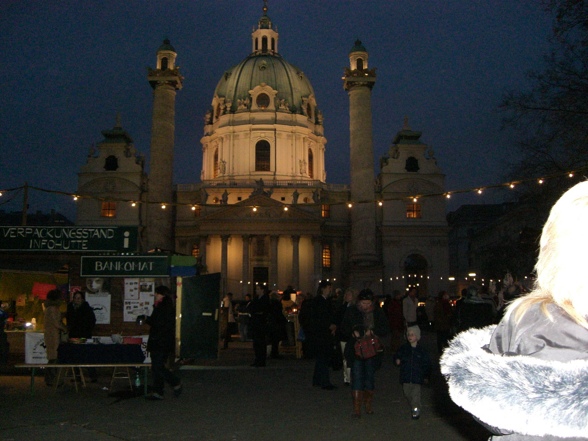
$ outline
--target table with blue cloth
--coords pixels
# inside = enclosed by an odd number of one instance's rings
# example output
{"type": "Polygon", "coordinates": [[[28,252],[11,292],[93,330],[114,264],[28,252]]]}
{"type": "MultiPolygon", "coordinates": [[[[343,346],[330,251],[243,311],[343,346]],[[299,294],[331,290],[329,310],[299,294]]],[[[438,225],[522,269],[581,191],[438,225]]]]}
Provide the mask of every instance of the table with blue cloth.
{"type": "Polygon", "coordinates": [[[69,364],[105,364],[128,363],[141,363],[145,360],[145,356],[139,344],[85,344],[63,343],[58,346],[58,363],[69,364]]]}

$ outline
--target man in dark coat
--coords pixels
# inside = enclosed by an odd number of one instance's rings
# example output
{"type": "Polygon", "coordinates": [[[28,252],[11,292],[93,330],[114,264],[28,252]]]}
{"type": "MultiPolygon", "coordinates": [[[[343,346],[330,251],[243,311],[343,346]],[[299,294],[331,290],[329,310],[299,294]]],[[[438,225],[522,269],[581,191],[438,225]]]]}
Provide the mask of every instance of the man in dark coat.
{"type": "Polygon", "coordinates": [[[250,323],[253,342],[253,346],[255,355],[255,360],[252,366],[257,367],[263,367],[266,365],[267,349],[267,324],[270,305],[269,291],[266,285],[256,285],[256,296],[251,303],[250,309],[251,315],[250,323]]]}
{"type": "Polygon", "coordinates": [[[332,309],[332,303],[329,299],[332,287],[330,282],[324,280],[319,283],[318,292],[312,303],[310,319],[311,339],[315,352],[315,365],[313,377],[313,385],[326,390],[332,390],[336,388],[330,381],[330,363],[335,342],[335,336],[336,328],[334,313],[332,309]]]}
{"type": "MultiPolygon", "coordinates": [[[[96,322],[95,313],[80,291],[76,291],[73,295],[72,301],[67,305],[66,320],[69,336],[71,338],[80,338],[91,339],[96,322]]],[[[88,373],[92,382],[97,382],[97,373],[96,368],[88,368],[88,373]]]]}
{"type": "Polygon", "coordinates": [[[182,390],[182,385],[180,379],[170,370],[165,365],[166,361],[175,351],[175,309],[170,289],[164,286],[158,286],[155,290],[155,300],[152,314],[144,320],[150,327],[149,337],[147,345],[147,349],[151,356],[153,387],[153,393],[147,398],[151,400],[163,400],[164,384],[166,382],[173,387],[174,396],[179,396],[182,390]]]}

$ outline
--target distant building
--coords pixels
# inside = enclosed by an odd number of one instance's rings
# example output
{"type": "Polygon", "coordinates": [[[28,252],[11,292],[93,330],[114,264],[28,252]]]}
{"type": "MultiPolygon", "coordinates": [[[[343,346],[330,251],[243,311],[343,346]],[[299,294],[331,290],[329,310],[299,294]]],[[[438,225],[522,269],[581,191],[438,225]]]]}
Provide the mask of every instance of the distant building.
{"type": "MultiPolygon", "coordinates": [[[[222,289],[241,296],[252,291],[255,283],[267,283],[272,288],[282,289],[289,285],[304,292],[315,292],[318,280],[328,278],[337,286],[370,287],[379,295],[418,284],[422,295],[446,289],[449,270],[447,225],[444,198],[412,198],[418,195],[444,192],[444,178],[431,149],[420,141],[421,133],[410,129],[407,120],[395,136],[387,156],[381,159],[379,173],[375,176],[372,137],[371,93],[376,81],[375,69],[369,67],[369,53],[358,39],[352,47],[342,81],[349,96],[351,176],[350,185],[326,183],[324,118],[310,82],[302,70],[286,61],[278,51],[278,34],[265,9],[252,36],[252,52],[239,63],[225,70],[212,94],[211,106],[203,112],[202,170],[198,181],[173,187],[173,158],[176,93],[182,89],[184,80],[176,64],[177,51],[167,39],[157,52],[155,69],[149,69],[148,77],[154,96],[149,177],[143,159],[119,121],[113,129],[102,132],[105,139],[89,152],[87,162],[79,170],[79,199],[76,225],[137,225],[140,229],[140,251],[155,249],[195,256],[208,273],[221,273],[222,289]]],[[[196,78],[188,87],[198,87],[196,78]]]]}
{"type": "Polygon", "coordinates": [[[53,210],[48,213],[43,213],[40,211],[33,213],[25,213],[24,217],[22,211],[14,212],[6,212],[0,209],[0,225],[5,226],[20,226],[25,225],[48,226],[72,226],[75,224],[63,215],[53,210]]]}

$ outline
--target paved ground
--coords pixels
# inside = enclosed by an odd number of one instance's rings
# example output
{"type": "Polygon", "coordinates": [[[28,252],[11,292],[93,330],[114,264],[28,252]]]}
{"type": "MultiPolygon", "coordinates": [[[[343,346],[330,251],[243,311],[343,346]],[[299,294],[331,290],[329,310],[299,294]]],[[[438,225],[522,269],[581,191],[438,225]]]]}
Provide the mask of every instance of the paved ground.
{"type": "MultiPolygon", "coordinates": [[[[164,401],[148,401],[125,390],[123,381],[113,390],[104,390],[110,380],[106,369],[97,382],[76,393],[71,383],[55,391],[44,386],[41,376],[36,379],[37,388],[34,397],[29,394],[29,376],[15,374],[14,370],[4,370],[0,380],[0,440],[98,440],[138,440],[299,441],[331,441],[360,440],[365,441],[458,440],[479,441],[486,440],[488,435],[471,417],[455,406],[447,396],[445,385],[437,370],[429,386],[423,389],[423,412],[420,420],[412,420],[398,381],[398,369],[392,365],[389,353],[376,379],[375,414],[362,416],[359,420],[351,417],[351,392],[343,384],[341,371],[332,373],[332,381],[340,387],[332,392],[311,387],[313,361],[292,359],[269,360],[267,368],[251,368],[252,352],[248,344],[231,344],[238,347],[224,352],[219,362],[193,366],[183,366],[180,372],[184,385],[184,394],[176,399],[168,388],[164,401]]],[[[424,333],[423,340],[430,348],[433,335],[424,333]]]]}

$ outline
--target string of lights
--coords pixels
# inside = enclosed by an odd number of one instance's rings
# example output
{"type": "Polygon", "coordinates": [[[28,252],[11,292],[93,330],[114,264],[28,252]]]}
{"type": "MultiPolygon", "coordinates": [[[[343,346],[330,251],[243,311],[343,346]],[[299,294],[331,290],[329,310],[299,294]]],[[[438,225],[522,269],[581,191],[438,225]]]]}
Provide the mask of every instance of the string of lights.
{"type": "MultiPolygon", "coordinates": [[[[394,201],[406,201],[415,203],[422,199],[437,197],[442,197],[449,199],[454,195],[470,193],[474,193],[480,195],[484,194],[487,190],[498,189],[508,189],[512,190],[523,184],[534,183],[541,185],[554,178],[567,177],[571,179],[582,174],[584,172],[588,171],[588,166],[576,169],[535,178],[518,179],[496,184],[484,185],[466,189],[452,190],[436,193],[426,193],[407,196],[391,197],[382,197],[371,200],[365,200],[327,203],[331,205],[346,204],[348,208],[352,208],[356,204],[377,203],[378,206],[383,206],[385,202],[394,201]]],[[[5,197],[9,194],[23,189],[34,190],[47,193],[61,195],[72,198],[74,202],[83,199],[97,200],[104,202],[115,202],[128,203],[133,207],[143,204],[153,204],[160,205],[162,209],[167,209],[167,207],[190,207],[193,211],[200,207],[218,207],[219,203],[208,204],[196,203],[187,203],[167,201],[154,202],[152,201],[143,201],[113,197],[104,197],[92,195],[68,192],[43,188],[26,184],[22,186],[4,189],[0,190],[0,197],[5,197]]],[[[309,203],[299,204],[308,206],[325,204],[327,202],[309,203]]],[[[288,205],[296,205],[294,204],[285,204],[284,210],[288,210],[288,205]]],[[[258,208],[255,205],[251,207],[254,211],[258,208]]]]}

